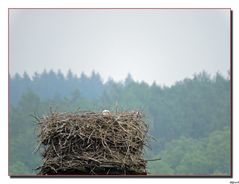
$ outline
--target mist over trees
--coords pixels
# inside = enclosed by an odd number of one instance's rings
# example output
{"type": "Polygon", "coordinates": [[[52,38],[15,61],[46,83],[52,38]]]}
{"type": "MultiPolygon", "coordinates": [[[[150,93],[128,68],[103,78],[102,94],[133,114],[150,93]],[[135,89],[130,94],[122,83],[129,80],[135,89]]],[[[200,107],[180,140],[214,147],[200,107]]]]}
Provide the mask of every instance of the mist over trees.
{"type": "Polygon", "coordinates": [[[36,73],[31,79],[26,72],[21,76],[18,74],[10,77],[10,111],[9,121],[10,125],[9,132],[10,136],[9,148],[10,160],[9,164],[10,174],[32,174],[36,173],[35,168],[40,165],[41,159],[39,153],[32,153],[37,144],[34,119],[30,116],[34,114],[42,115],[48,113],[50,107],[56,111],[65,111],[88,110],[101,111],[105,108],[115,112],[116,106],[121,110],[140,110],[144,112],[145,118],[149,125],[150,134],[153,138],[150,142],[150,149],[146,148],[145,153],[145,159],[161,157],[160,161],[148,162],[148,172],[152,174],[163,175],[167,174],[174,175],[193,175],[197,174],[208,175],[229,175],[230,171],[230,79],[218,74],[211,76],[205,72],[195,74],[193,78],[187,78],[174,84],[172,87],[160,86],[155,83],[151,85],[144,82],[135,82],[130,74],[123,82],[116,82],[111,79],[104,83],[102,82],[101,77],[98,73],[92,72],[91,76],[86,76],[83,72],[79,78],[69,70],[66,78],[61,72],[45,71],[42,74],[36,73]]]}

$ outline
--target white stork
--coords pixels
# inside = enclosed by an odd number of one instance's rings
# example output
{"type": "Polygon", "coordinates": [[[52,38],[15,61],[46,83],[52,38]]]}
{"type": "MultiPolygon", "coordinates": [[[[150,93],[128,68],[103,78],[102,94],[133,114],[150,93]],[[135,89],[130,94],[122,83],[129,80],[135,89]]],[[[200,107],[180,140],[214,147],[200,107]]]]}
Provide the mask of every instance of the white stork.
{"type": "Polygon", "coordinates": [[[109,110],[103,110],[102,112],[103,116],[110,116],[111,114],[109,110]]]}

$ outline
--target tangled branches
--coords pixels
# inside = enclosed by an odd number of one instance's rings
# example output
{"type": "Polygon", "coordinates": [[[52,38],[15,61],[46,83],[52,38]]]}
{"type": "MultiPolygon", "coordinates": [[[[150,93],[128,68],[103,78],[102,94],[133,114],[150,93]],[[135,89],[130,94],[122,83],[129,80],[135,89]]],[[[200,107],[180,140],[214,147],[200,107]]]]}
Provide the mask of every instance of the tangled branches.
{"type": "Polygon", "coordinates": [[[39,174],[47,175],[48,174],[128,174],[141,173],[145,172],[146,162],[143,158],[143,148],[146,142],[148,128],[143,120],[141,113],[130,112],[112,113],[114,114],[104,115],[100,112],[89,112],[67,113],[52,112],[50,115],[42,117],[38,121],[38,134],[40,149],[43,159],[43,165],[37,169],[40,170],[39,174]]]}

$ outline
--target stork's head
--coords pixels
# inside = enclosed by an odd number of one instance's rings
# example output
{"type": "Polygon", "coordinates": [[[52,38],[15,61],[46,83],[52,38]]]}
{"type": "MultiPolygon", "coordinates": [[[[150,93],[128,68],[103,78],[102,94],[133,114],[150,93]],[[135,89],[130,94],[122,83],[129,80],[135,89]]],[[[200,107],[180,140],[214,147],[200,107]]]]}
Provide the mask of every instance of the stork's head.
{"type": "Polygon", "coordinates": [[[110,116],[111,114],[109,110],[103,110],[102,112],[103,116],[110,116]]]}

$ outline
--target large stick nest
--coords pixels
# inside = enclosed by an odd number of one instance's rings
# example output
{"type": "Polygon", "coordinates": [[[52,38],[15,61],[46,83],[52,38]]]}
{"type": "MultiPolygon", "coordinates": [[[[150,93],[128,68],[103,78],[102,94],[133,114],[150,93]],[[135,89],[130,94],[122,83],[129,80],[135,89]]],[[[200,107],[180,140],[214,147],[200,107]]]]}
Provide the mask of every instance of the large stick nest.
{"type": "Polygon", "coordinates": [[[38,134],[40,149],[43,159],[43,165],[37,169],[40,170],[39,174],[83,174],[81,173],[90,174],[110,174],[112,169],[116,173],[126,174],[131,172],[138,173],[145,172],[146,162],[143,158],[143,149],[146,143],[148,128],[144,121],[141,113],[135,112],[130,112],[112,113],[104,115],[100,112],[88,112],[66,113],[52,112],[48,115],[38,119],[38,134]]]}

